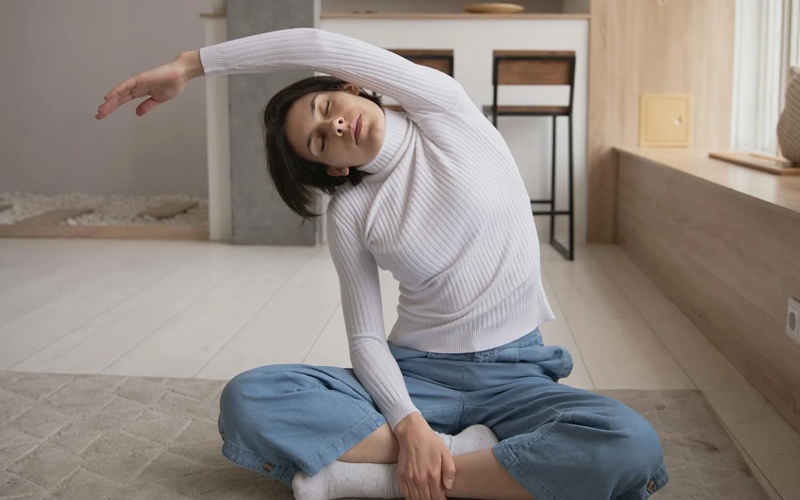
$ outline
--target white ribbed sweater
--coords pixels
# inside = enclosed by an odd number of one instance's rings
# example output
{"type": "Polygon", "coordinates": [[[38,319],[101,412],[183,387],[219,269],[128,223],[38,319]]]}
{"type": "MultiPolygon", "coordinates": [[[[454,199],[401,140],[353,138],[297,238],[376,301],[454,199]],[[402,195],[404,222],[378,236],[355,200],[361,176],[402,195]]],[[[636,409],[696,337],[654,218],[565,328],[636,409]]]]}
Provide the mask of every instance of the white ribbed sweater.
{"type": "Polygon", "coordinates": [[[397,99],[408,115],[386,110],[386,138],[378,157],[359,169],[370,173],[359,186],[345,185],[336,191],[328,208],[329,248],[338,273],[353,370],[392,427],[416,409],[409,396],[402,375],[388,347],[384,328],[377,266],[390,271],[400,284],[399,316],[388,339],[396,345],[429,352],[458,353],[487,350],[518,339],[553,317],[542,287],[538,240],[527,194],[519,170],[503,138],[475,106],[457,82],[441,72],[411,63],[402,57],[350,37],[312,29],[301,28],[256,35],[204,48],[199,53],[207,75],[310,69],[323,72],[397,99]]]}

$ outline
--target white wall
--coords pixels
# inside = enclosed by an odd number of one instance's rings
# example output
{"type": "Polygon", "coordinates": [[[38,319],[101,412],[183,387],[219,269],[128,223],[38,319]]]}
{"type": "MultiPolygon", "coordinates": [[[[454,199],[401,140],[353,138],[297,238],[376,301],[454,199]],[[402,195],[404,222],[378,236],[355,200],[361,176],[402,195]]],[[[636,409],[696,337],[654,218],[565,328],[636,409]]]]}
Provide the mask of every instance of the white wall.
{"type": "Polygon", "coordinates": [[[204,28],[198,13],[209,11],[208,0],[1,0],[0,8],[0,192],[20,190],[44,193],[83,192],[106,194],[148,194],[169,193],[207,195],[205,85],[202,80],[193,81],[180,98],[142,117],[136,117],[132,104],[102,121],[95,120],[94,115],[105,94],[115,85],[128,77],[174,58],[182,51],[203,46],[204,28]]]}

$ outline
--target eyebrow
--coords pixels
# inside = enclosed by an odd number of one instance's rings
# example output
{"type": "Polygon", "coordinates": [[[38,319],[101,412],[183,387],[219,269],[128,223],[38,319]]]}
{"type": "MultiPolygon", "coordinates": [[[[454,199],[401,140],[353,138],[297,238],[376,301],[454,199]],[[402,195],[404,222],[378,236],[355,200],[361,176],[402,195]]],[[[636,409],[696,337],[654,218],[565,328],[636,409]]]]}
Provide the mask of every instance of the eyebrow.
{"type": "MultiPolygon", "coordinates": [[[[316,109],[316,100],[319,95],[320,94],[316,94],[312,100],[311,103],[311,112],[312,118],[314,118],[316,109]]],[[[309,135],[307,141],[307,149],[312,156],[313,154],[311,150],[311,145],[313,138],[313,130],[309,135]]]]}

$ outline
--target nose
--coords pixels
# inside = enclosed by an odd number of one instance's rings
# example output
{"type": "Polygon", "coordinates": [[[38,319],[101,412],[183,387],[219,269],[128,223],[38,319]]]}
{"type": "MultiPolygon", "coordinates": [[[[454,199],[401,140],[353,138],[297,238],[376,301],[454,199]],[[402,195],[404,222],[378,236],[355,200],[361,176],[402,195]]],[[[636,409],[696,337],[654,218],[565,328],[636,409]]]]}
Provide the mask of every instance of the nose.
{"type": "Polygon", "coordinates": [[[340,137],[344,135],[346,122],[344,117],[339,117],[332,120],[331,125],[333,131],[336,135],[340,137]]]}

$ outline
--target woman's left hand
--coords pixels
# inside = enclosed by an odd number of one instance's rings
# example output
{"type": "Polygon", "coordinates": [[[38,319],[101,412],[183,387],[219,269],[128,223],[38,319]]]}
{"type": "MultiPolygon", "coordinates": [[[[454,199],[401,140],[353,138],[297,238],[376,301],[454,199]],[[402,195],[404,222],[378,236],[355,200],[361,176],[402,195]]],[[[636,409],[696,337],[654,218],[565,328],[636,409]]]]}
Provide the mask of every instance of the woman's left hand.
{"type": "Polygon", "coordinates": [[[446,500],[446,489],[452,488],[455,475],[455,467],[453,459],[446,445],[419,413],[413,413],[400,422],[395,428],[395,432],[399,445],[398,468],[397,474],[401,491],[407,500],[446,500]]]}
{"type": "Polygon", "coordinates": [[[104,97],[104,102],[99,107],[95,118],[101,120],[132,100],[143,97],[150,97],[138,105],[136,109],[136,115],[142,116],[157,106],[174,98],[181,94],[189,80],[204,74],[198,50],[182,54],[174,60],[128,79],[115,87],[104,97]]]}

